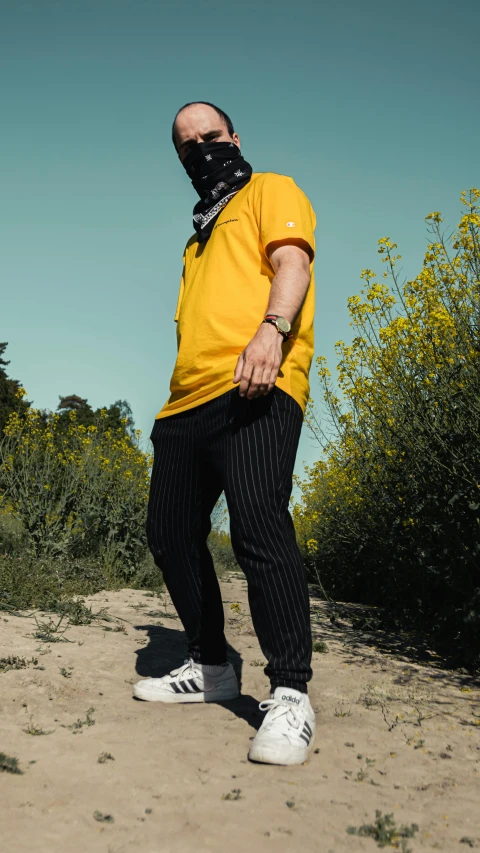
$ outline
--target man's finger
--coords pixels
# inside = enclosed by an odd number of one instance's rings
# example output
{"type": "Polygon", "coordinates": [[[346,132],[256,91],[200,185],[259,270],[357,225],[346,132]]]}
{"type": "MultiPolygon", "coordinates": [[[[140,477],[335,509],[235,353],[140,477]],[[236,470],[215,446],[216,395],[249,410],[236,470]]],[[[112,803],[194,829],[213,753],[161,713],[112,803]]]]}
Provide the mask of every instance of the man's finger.
{"type": "Polygon", "coordinates": [[[242,372],[244,360],[244,353],[242,352],[239,357],[237,361],[234,373],[233,382],[237,384],[240,380],[242,372]]]}
{"type": "Polygon", "coordinates": [[[260,395],[264,396],[268,394],[271,389],[270,383],[270,379],[272,371],[271,365],[265,365],[262,377],[259,391],[260,395]]]}
{"type": "Polygon", "coordinates": [[[255,365],[251,376],[247,396],[248,399],[252,399],[257,397],[261,395],[261,389],[264,371],[264,367],[259,365],[255,365]]]}
{"type": "Polygon", "coordinates": [[[241,375],[239,389],[240,396],[245,396],[248,391],[252,375],[254,369],[254,365],[244,359],[241,375]]]}
{"type": "Polygon", "coordinates": [[[268,381],[268,389],[267,393],[268,393],[272,390],[275,385],[278,374],[279,366],[276,366],[271,369],[270,374],[268,381]]]}

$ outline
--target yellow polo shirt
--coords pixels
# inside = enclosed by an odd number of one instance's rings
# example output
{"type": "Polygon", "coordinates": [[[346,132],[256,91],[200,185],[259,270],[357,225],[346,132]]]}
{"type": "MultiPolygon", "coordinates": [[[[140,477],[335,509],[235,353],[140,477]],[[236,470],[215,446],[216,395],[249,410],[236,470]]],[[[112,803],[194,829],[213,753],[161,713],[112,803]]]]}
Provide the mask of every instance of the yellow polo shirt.
{"type": "Polygon", "coordinates": [[[208,241],[199,244],[197,234],[188,241],[183,258],[184,264],[176,313],[178,354],[170,385],[170,397],[156,418],[161,418],[188,410],[212,399],[234,388],[233,375],[238,358],[255,334],[267,311],[274,270],[268,258],[267,247],[273,242],[295,238],[304,240],[311,248],[311,280],[303,306],[292,327],[293,337],[283,345],[283,356],[276,384],[295,399],[304,411],[309,393],[309,373],[314,347],[313,323],[314,313],[314,291],[313,268],[315,215],[309,200],[290,177],[267,172],[253,174],[250,182],[237,193],[220,214],[208,241]]]}

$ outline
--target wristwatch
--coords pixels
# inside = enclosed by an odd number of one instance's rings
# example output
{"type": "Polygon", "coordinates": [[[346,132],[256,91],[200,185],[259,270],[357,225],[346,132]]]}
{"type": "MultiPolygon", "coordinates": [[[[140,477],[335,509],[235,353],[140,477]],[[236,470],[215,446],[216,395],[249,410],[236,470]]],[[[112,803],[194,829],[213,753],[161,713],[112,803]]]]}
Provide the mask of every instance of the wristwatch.
{"type": "Polygon", "coordinates": [[[286,341],[291,338],[293,334],[291,330],[291,324],[286,318],[279,315],[271,314],[267,314],[262,322],[269,323],[275,326],[277,330],[282,336],[284,341],[286,341]]]}

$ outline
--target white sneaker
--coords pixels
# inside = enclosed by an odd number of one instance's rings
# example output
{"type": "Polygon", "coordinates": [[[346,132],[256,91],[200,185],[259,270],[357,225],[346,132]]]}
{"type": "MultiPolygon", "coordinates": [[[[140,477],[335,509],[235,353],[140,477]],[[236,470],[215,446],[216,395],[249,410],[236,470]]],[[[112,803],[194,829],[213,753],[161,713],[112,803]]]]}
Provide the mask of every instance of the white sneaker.
{"type": "Polygon", "coordinates": [[[233,666],[229,663],[224,666],[213,667],[209,666],[204,667],[190,659],[183,666],[160,678],[146,678],[136,683],[133,687],[133,694],[136,698],[147,701],[154,701],[168,703],[196,703],[224,701],[237,698],[239,694],[238,683],[233,666]],[[216,670],[215,675],[210,672],[216,670]]]}
{"type": "Polygon", "coordinates": [[[305,762],[313,746],[315,727],[315,715],[310,703],[309,696],[294,689],[277,687],[270,699],[260,703],[260,710],[268,711],[262,724],[251,745],[248,756],[250,760],[263,763],[281,765],[301,764],[305,762]]]}

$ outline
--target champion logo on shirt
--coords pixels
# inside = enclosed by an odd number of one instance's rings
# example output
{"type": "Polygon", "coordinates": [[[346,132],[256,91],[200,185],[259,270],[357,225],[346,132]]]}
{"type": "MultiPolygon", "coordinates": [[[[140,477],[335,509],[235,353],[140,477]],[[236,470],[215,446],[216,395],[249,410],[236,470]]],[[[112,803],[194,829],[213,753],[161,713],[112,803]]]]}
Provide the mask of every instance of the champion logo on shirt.
{"type": "Polygon", "coordinates": [[[295,226],[295,222],[291,221],[287,221],[289,222],[286,222],[286,226],[290,228],[296,227],[295,226]]]}
{"type": "Polygon", "coordinates": [[[219,227],[233,222],[237,222],[239,221],[238,218],[232,218],[216,224],[213,230],[215,230],[219,227]]]}

